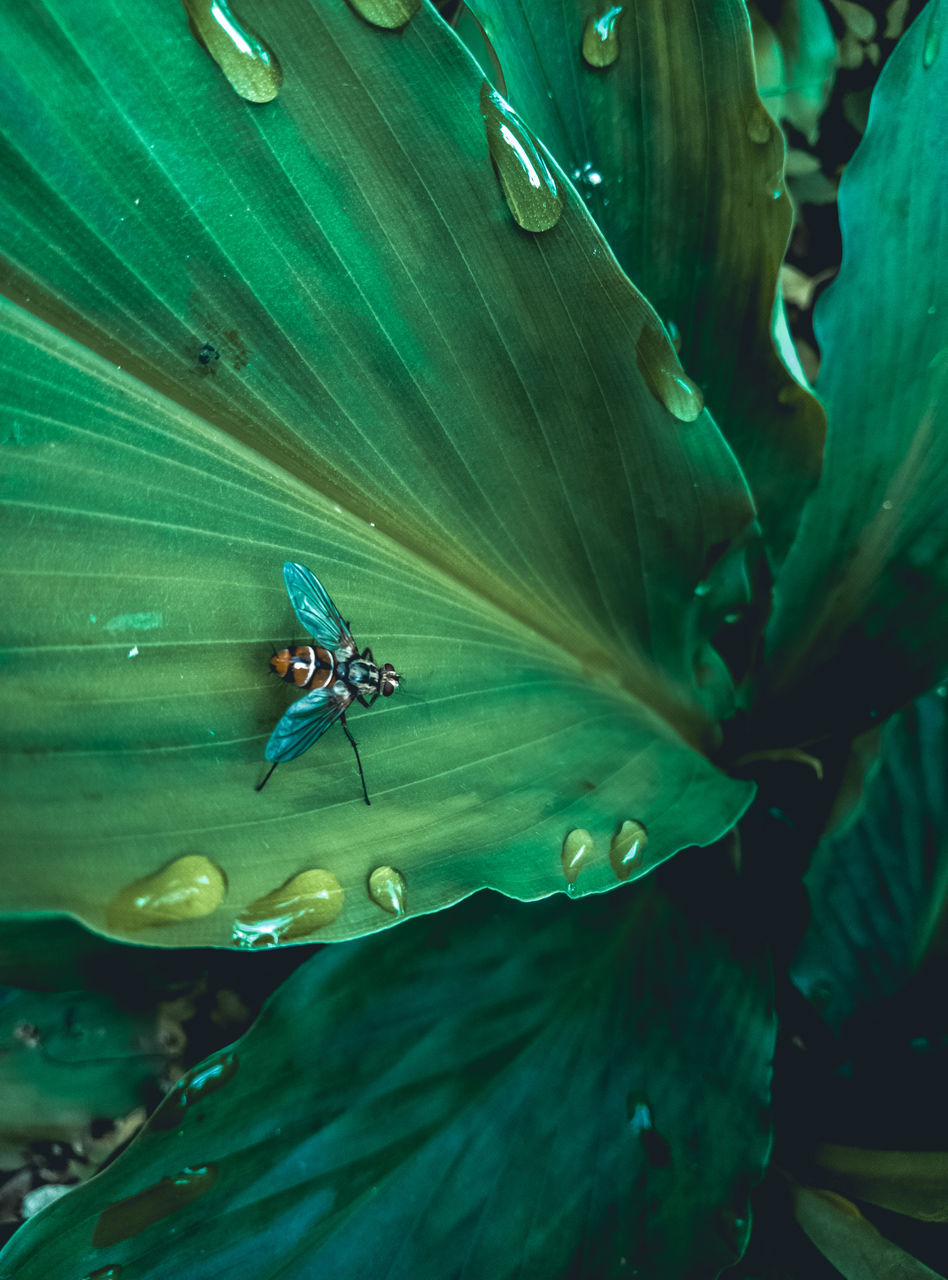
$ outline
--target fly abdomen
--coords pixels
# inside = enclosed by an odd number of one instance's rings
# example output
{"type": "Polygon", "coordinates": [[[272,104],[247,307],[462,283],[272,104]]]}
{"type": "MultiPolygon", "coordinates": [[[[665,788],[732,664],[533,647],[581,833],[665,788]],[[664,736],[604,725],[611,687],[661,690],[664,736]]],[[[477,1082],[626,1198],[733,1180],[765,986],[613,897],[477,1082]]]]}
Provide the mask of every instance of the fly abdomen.
{"type": "Polygon", "coordinates": [[[334,660],[330,652],[320,646],[312,646],[306,645],[293,648],[285,648],[274,654],[270,660],[271,669],[282,679],[300,689],[309,690],[325,687],[332,682],[334,671],[334,660]]]}

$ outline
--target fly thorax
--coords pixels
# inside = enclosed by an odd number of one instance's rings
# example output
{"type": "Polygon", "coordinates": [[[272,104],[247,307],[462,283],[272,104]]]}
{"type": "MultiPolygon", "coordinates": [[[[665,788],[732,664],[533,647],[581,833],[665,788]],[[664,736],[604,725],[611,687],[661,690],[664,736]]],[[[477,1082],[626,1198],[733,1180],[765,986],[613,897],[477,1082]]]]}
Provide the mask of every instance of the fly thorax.
{"type": "Polygon", "coordinates": [[[348,664],[346,678],[350,685],[354,686],[362,693],[375,691],[377,684],[377,667],[357,658],[348,664]]]}

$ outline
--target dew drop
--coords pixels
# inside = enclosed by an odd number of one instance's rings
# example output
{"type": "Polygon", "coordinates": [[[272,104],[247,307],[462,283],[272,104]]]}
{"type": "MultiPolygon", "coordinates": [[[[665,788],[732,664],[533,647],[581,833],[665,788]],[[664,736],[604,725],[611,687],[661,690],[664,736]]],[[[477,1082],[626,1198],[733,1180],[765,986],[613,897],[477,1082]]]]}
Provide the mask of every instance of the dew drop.
{"type": "Polygon", "coordinates": [[[151,1118],[147,1132],[159,1132],[176,1128],[183,1122],[185,1112],[228,1083],[237,1072],[239,1060],[235,1050],[229,1050],[208,1063],[200,1066],[174,1088],[151,1118]]]}
{"type": "Polygon", "coordinates": [[[751,141],[759,145],[764,145],[770,142],[772,135],[771,117],[764,106],[760,105],[753,112],[748,122],[747,129],[748,135],[751,141]]]}
{"type": "Polygon", "coordinates": [[[259,38],[241,24],[230,10],[225,0],[183,0],[192,34],[217,64],[235,91],[245,100],[256,103],[270,102],[278,95],[282,82],[282,71],[276,57],[259,38]]]}
{"type": "Polygon", "coordinates": [[[665,323],[666,332],[676,354],[680,353],[682,345],[682,338],[680,330],[677,324],[672,320],[667,320],[665,323]]]}
{"type": "Polygon", "coordinates": [[[159,1182],[132,1196],[107,1206],[100,1215],[94,1230],[92,1244],[98,1248],[108,1247],[138,1234],[151,1225],[180,1211],[209,1192],[218,1178],[218,1167],[214,1163],[197,1167],[188,1167],[172,1177],[164,1177],[159,1182]]]}
{"type": "Polygon", "coordinates": [[[481,91],[481,113],[485,121],[489,150],[510,212],[519,226],[531,232],[540,232],[553,228],[561,216],[563,204],[554,179],[537,145],[518,116],[499,94],[485,81],[481,91]]]}
{"type": "Polygon", "coordinates": [[[586,829],[574,829],[567,834],[563,842],[561,857],[563,870],[569,890],[572,891],[578,876],[583,867],[591,858],[593,850],[593,838],[586,829]]]}
{"type": "Polygon", "coordinates": [[[627,1113],[630,1129],[637,1137],[649,1164],[655,1168],[668,1168],[672,1162],[671,1146],[655,1127],[651,1107],[647,1099],[641,1094],[629,1093],[626,1101],[627,1113]]]}
{"type": "Polygon", "coordinates": [[[126,932],[202,918],[217,910],[224,896],[226,883],[222,870],[203,855],[186,855],[170,863],[155,873],[133,882],[121,890],[111,901],[106,912],[107,926],[117,932],[126,932]]]}
{"type": "Polygon", "coordinates": [[[400,872],[389,866],[380,866],[372,871],[368,880],[368,895],[384,910],[396,916],[405,915],[405,903],[406,885],[404,877],[400,872]]]}
{"type": "Polygon", "coordinates": [[[103,1266],[86,1275],[82,1280],[118,1280],[124,1270],[122,1264],[116,1263],[103,1266]]]}
{"type": "Polygon", "coordinates": [[[344,892],[337,878],[325,869],[311,869],[295,875],[282,886],[250,904],[236,919],[232,936],[234,943],[242,947],[271,946],[305,937],[332,923],[342,911],[344,892]]]}
{"type": "Polygon", "coordinates": [[[641,865],[642,855],[647,844],[647,834],[645,828],[639,821],[627,820],[622,823],[619,831],[612,839],[609,853],[610,863],[615,874],[620,881],[625,881],[641,865]]]}
{"type": "Polygon", "coordinates": [[[623,11],[623,5],[612,5],[600,17],[590,17],[585,24],[582,39],[582,55],[584,60],[590,67],[598,69],[608,67],[615,63],[619,55],[618,23],[623,11]]]}
{"type": "Polygon", "coordinates": [[[603,185],[603,175],[593,167],[592,162],[586,162],[581,168],[577,167],[573,170],[571,175],[574,183],[585,200],[589,201],[595,193],[602,194],[597,190],[603,185]]]}
{"type": "Polygon", "coordinates": [[[699,387],[685,374],[664,329],[652,326],[646,322],[641,331],[636,346],[637,365],[651,392],[668,410],[674,417],[683,422],[694,422],[702,412],[704,405],[703,395],[699,387]]]}
{"type": "Polygon", "coordinates": [[[395,30],[401,28],[411,19],[421,6],[421,0],[349,0],[350,6],[359,16],[372,25],[387,30],[395,30]]]}
{"type": "Polygon", "coordinates": [[[939,16],[937,4],[932,8],[923,49],[923,65],[924,69],[930,69],[934,63],[940,51],[941,35],[938,23],[939,16]]]}

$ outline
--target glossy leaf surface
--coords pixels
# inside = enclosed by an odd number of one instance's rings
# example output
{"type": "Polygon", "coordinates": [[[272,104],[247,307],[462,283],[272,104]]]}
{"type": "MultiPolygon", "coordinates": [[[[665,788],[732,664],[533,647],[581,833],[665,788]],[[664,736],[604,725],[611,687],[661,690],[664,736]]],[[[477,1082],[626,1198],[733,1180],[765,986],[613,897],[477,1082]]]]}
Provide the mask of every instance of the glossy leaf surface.
{"type": "Polygon", "coordinates": [[[791,215],[783,183],[783,139],[757,94],[748,15],[742,1],[641,0],[619,5],[572,0],[559,4],[533,4],[520,0],[471,0],[498,57],[511,102],[567,169],[623,267],[680,340],[682,364],[703,390],[710,410],[737,453],[754,493],[769,550],[779,560],[793,536],[803,501],[819,475],[825,423],[820,405],[792,379],[777,357],[771,334],[777,274],[789,234],[791,215]]]}
{"type": "Polygon", "coordinates": [[[828,407],[829,431],[824,474],[776,586],[776,606],[769,637],[770,678],[760,720],[785,743],[811,740],[841,726],[864,729],[934,683],[948,662],[948,517],[944,497],[948,471],[948,233],[942,197],[948,178],[948,125],[943,106],[948,90],[948,6],[933,0],[902,38],[885,67],[874,92],[867,131],[841,181],[839,203],[845,257],[839,277],[816,305],[815,325],[823,354],[818,390],[828,407]]]}
{"type": "Polygon", "coordinates": [[[766,964],[755,954],[740,956],[722,934],[686,919],[652,880],[616,894],[574,905],[558,899],[528,907],[483,894],[443,915],[410,922],[388,937],[322,950],[285,983],[245,1038],[177,1086],[130,1149],[99,1176],[21,1230],[0,1259],[0,1273],[14,1280],[119,1265],[142,1280],[180,1272],[193,1280],[388,1274],[389,1278],[566,1275],[593,1279],[652,1272],[668,1279],[714,1273],[736,1257],[748,1232],[747,1196],[769,1151],[769,1081],[774,1028],[766,964]],[[193,1196],[168,1209],[174,1176],[193,1196]]]}
{"type": "MultiPolygon", "coordinates": [[[[395,34],[377,29],[345,3],[245,5],[240,16],[281,62],[285,82],[274,102],[246,103],[190,35],[182,11],[146,0],[145,5],[6,11],[0,47],[18,51],[3,80],[10,171],[6,287],[23,308],[6,308],[2,381],[11,523],[2,567],[8,622],[5,726],[13,751],[2,771],[11,828],[8,906],[73,910],[99,929],[165,944],[226,944],[239,917],[267,916],[287,881],[309,871],[333,878],[316,894],[321,938],[352,937],[393,922],[366,889],[373,869],[390,866],[406,880],[408,913],[440,908],[487,884],[527,899],[566,889],[560,849],[571,828],[588,829],[598,848],[576,891],[614,887],[609,842],[627,818],[648,828],[637,874],[686,845],[715,840],[745,808],[751,789],[716,772],[701,755],[730,699],[728,680],[707,645],[721,604],[695,592],[710,564],[747,531],[753,510],[733,456],[683,380],[654,315],[617,268],[579,200],[558,175],[562,214],[553,229],[534,235],[517,226],[493,169],[488,125],[510,119],[483,97],[483,78],[449,30],[424,8],[395,34]],[[280,579],[284,559],[306,563],[323,581],[361,642],[406,675],[400,695],[352,718],[374,803],[363,806],[350,748],[337,730],[257,793],[266,738],[289,700],[267,671],[271,644],[299,634],[280,579]]],[[[305,935],[260,918],[253,940],[305,935]]]]}

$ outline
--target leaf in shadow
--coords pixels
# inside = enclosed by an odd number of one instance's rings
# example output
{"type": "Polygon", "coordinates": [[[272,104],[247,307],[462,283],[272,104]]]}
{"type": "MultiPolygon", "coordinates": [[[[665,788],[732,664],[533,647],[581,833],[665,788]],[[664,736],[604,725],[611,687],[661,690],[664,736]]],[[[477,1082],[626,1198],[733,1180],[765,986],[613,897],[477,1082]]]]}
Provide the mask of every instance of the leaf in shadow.
{"type": "Polygon", "coordinates": [[[944,52],[947,6],[933,0],[901,39],[877,82],[867,131],[841,181],[839,201],[844,251],[842,271],[816,307],[815,324],[823,355],[817,390],[827,405],[829,428],[824,473],[775,588],[775,609],[768,635],[769,671],[760,711],[761,725],[784,742],[800,742],[845,725],[856,730],[882,719],[935,682],[948,660],[945,643],[948,531],[943,494],[948,473],[948,359],[946,355],[946,231],[941,204],[948,168],[943,109],[948,65],[944,52]]]}
{"type": "Polygon", "coordinates": [[[739,1255],[748,1233],[747,1196],[769,1153],[768,1099],[774,1027],[766,961],[680,913],[651,879],[632,889],[575,905],[556,900],[527,907],[482,894],[450,912],[408,923],[391,935],[321,951],[282,986],[251,1031],[227,1055],[205,1064],[173,1090],[139,1139],[110,1168],[17,1234],[0,1263],[17,1280],[73,1269],[120,1265],[142,1278],[184,1272],[191,1278],[379,1274],[398,1277],[565,1275],[580,1277],[711,1274],[739,1255]]]}
{"type": "Polygon", "coordinates": [[[939,919],[948,889],[948,809],[944,783],[948,772],[948,707],[940,689],[922,698],[886,726],[879,756],[868,777],[861,805],[847,825],[823,839],[815,851],[806,880],[812,911],[811,924],[791,967],[795,983],[819,1004],[824,1017],[837,1027],[859,1009],[891,996],[904,985],[921,959],[939,919]]]}

